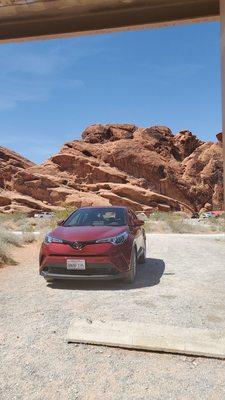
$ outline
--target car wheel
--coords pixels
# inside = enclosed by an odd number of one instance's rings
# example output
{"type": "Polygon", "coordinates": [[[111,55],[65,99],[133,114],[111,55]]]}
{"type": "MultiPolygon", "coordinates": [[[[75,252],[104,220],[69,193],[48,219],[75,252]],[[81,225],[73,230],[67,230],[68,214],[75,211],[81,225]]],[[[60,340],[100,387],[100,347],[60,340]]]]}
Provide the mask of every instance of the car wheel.
{"type": "Polygon", "coordinates": [[[143,250],[140,256],[139,255],[139,260],[138,258],[139,263],[144,264],[146,261],[146,249],[143,249],[143,250]]]}
{"type": "Polygon", "coordinates": [[[136,250],[137,249],[133,248],[131,256],[131,267],[127,274],[126,278],[124,280],[125,282],[130,284],[134,282],[136,277],[137,267],[137,257],[136,250]]]}
{"type": "Polygon", "coordinates": [[[52,278],[45,278],[46,282],[49,283],[53,283],[54,279],[52,278]]]}

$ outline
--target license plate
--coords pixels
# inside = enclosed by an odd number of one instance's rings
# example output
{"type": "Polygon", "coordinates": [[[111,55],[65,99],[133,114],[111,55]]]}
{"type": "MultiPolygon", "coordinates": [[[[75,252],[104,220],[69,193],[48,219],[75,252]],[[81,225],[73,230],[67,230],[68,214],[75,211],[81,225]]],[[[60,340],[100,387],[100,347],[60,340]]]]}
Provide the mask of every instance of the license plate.
{"type": "Polygon", "coordinates": [[[67,262],[67,270],[85,270],[85,260],[76,260],[68,259],[67,262]]]}

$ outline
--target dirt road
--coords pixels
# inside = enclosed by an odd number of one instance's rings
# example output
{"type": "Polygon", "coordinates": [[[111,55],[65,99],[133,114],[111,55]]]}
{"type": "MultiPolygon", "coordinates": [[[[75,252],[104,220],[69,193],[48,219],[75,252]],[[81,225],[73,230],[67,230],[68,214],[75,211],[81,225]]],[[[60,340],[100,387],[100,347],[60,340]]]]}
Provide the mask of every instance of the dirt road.
{"type": "Polygon", "coordinates": [[[225,239],[186,235],[148,235],[148,259],[145,265],[140,267],[136,283],[130,286],[119,283],[84,283],[49,285],[38,275],[37,246],[33,245],[19,253],[20,263],[17,267],[8,267],[0,271],[1,303],[1,311],[0,340],[1,344],[0,393],[1,400],[118,400],[225,400],[225,361],[126,350],[84,345],[66,344],[65,336],[70,320],[75,317],[86,318],[135,320],[180,326],[209,328],[225,332],[225,239]]]}

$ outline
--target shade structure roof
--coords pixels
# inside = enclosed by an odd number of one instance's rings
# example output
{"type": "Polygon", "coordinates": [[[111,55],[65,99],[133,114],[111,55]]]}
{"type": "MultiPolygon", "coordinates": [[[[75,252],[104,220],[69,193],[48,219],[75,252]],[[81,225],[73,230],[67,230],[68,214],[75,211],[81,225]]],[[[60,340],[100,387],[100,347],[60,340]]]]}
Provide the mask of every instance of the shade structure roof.
{"type": "Polygon", "coordinates": [[[79,35],[88,33],[105,32],[135,28],[169,25],[182,22],[189,22],[209,20],[214,20],[219,18],[219,0],[0,0],[0,41],[13,40],[24,40],[34,38],[44,38],[61,36],[79,35]]]}

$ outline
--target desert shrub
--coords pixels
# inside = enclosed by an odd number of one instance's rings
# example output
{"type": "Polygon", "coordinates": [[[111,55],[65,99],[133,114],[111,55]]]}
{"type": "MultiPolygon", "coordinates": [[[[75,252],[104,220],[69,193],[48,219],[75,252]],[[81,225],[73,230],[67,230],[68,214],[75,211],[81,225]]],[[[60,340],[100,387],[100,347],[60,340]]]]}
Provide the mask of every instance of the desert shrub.
{"type": "Polygon", "coordinates": [[[225,217],[223,213],[221,216],[214,218],[210,218],[206,220],[208,224],[210,224],[212,230],[214,231],[221,232],[225,232],[225,217]]]}
{"type": "Polygon", "coordinates": [[[62,210],[59,210],[55,212],[54,213],[54,218],[58,220],[56,221],[64,220],[73,212],[77,209],[74,207],[66,207],[62,210]]]}
{"type": "Polygon", "coordinates": [[[10,257],[10,249],[13,247],[19,247],[25,244],[31,243],[35,241],[36,239],[35,235],[32,233],[27,232],[22,235],[17,235],[12,232],[9,230],[3,229],[0,233],[0,266],[9,264],[14,265],[17,263],[10,257]]]}
{"type": "Polygon", "coordinates": [[[170,233],[169,227],[168,224],[163,221],[158,220],[156,221],[152,220],[154,221],[149,220],[148,222],[145,222],[144,228],[147,233],[170,233]]]}
{"type": "Polygon", "coordinates": [[[191,233],[195,234],[199,233],[208,233],[225,232],[225,220],[224,215],[220,216],[216,218],[212,218],[197,220],[193,220],[179,213],[167,212],[154,212],[149,218],[145,225],[146,232],[155,233],[181,233],[179,234],[191,233]]]}
{"type": "MultiPolygon", "coordinates": [[[[183,220],[170,220],[168,224],[170,229],[171,233],[178,233],[182,234],[187,233],[200,233],[199,227],[194,225],[194,226],[189,224],[183,220]]],[[[203,230],[204,232],[204,229],[203,230]]]]}
{"type": "Polygon", "coordinates": [[[26,224],[29,219],[26,213],[18,212],[11,214],[0,214],[0,224],[7,229],[9,229],[20,230],[23,225],[26,224]]]}
{"type": "Polygon", "coordinates": [[[24,212],[15,211],[17,212],[14,212],[10,215],[11,219],[15,222],[22,220],[25,218],[27,218],[27,213],[22,213],[24,212]]]}
{"type": "Polygon", "coordinates": [[[18,247],[20,247],[22,245],[22,241],[20,236],[15,234],[12,232],[8,230],[2,230],[0,233],[0,240],[5,243],[8,244],[18,247]]]}
{"type": "Polygon", "coordinates": [[[225,243],[225,239],[223,238],[216,238],[215,240],[216,242],[225,243]]]}
{"type": "Polygon", "coordinates": [[[9,247],[7,243],[1,239],[0,240],[0,266],[8,264],[16,264],[14,260],[10,257],[9,251],[9,247]]]}
{"type": "Polygon", "coordinates": [[[55,211],[52,219],[47,221],[46,219],[46,225],[48,224],[49,227],[53,228],[58,225],[57,224],[58,222],[66,219],[70,214],[76,210],[76,207],[70,207],[66,206],[64,209],[55,211]]]}
{"type": "Polygon", "coordinates": [[[157,211],[153,213],[152,213],[149,219],[149,220],[156,221],[163,221],[168,222],[176,220],[182,220],[182,218],[179,214],[172,212],[163,212],[157,211]]]}
{"type": "Polygon", "coordinates": [[[24,234],[23,232],[22,239],[23,243],[27,244],[34,243],[32,242],[36,241],[36,236],[31,232],[25,232],[24,234]]]}
{"type": "Polygon", "coordinates": [[[25,218],[27,219],[25,219],[20,221],[19,226],[18,224],[19,229],[23,231],[24,232],[32,233],[35,229],[36,228],[36,224],[31,221],[33,220],[25,218]]]}
{"type": "Polygon", "coordinates": [[[0,224],[1,224],[8,220],[9,218],[10,217],[6,214],[0,213],[0,224]]]}
{"type": "Polygon", "coordinates": [[[164,233],[183,233],[183,220],[182,216],[176,213],[170,212],[163,212],[157,211],[150,215],[149,219],[145,224],[145,228],[147,232],[164,233]]]}

